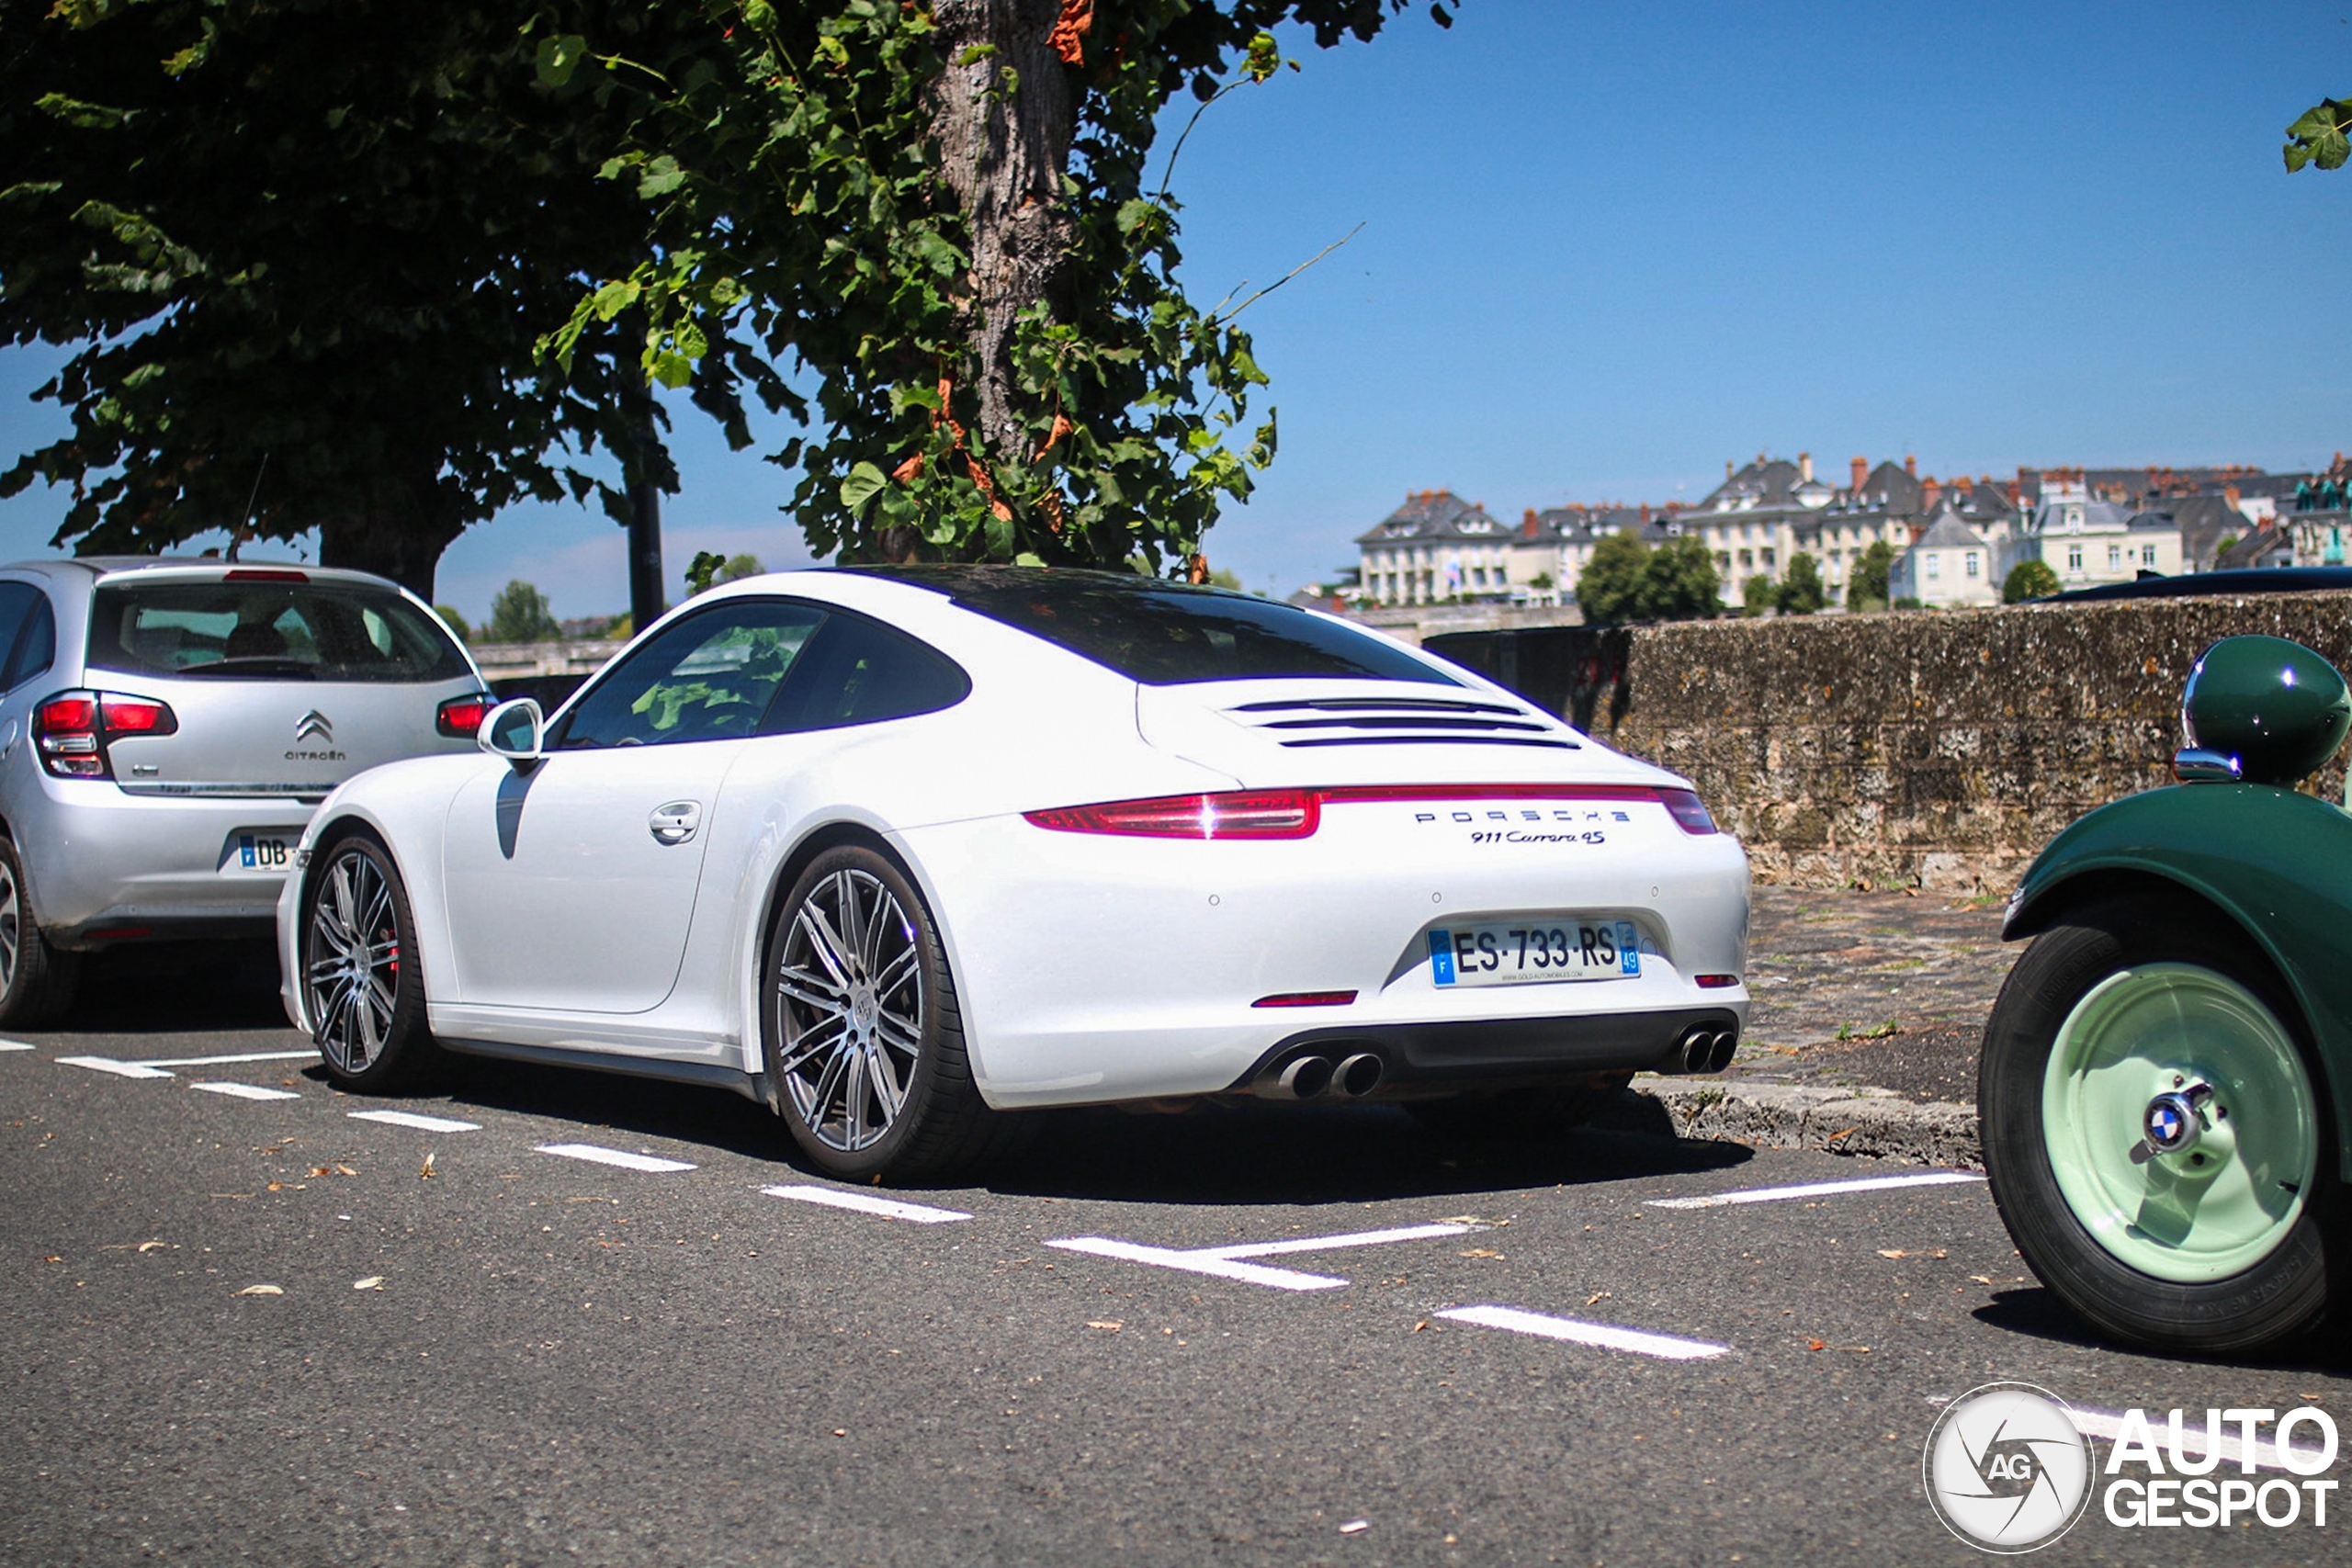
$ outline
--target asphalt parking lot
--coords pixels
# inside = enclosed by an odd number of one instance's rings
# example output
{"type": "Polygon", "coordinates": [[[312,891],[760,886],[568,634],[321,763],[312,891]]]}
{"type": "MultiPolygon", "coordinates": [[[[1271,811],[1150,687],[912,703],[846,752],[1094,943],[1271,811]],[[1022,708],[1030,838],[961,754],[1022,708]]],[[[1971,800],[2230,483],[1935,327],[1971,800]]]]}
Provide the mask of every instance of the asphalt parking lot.
{"type": "MultiPolygon", "coordinates": [[[[2346,1363],[2182,1364],[2088,1343],[2023,1271],[1975,1178],[1815,1154],[1603,1132],[1514,1145],[1443,1143],[1388,1107],[1057,1116],[1024,1157],[979,1185],[931,1192],[840,1188],[795,1168],[768,1113],[726,1095],[548,1069],[468,1065],[441,1093],[385,1101],[331,1091],[249,978],[209,985],[114,981],[72,1032],[17,1036],[0,1055],[9,1386],[0,1419],[0,1554],[23,1562],[726,1563],[1152,1562],[1581,1563],[1974,1562],[1922,1500],[1919,1450],[1941,1401],[1995,1379],[2039,1382],[2084,1411],[2352,1404],[2346,1363]]],[[[2188,1561],[2340,1562],[2331,1529],[2169,1531],[2156,1545],[2188,1561]]],[[[2093,1511],[2052,1558],[2136,1563],[2157,1551],[2093,1511]]]]}

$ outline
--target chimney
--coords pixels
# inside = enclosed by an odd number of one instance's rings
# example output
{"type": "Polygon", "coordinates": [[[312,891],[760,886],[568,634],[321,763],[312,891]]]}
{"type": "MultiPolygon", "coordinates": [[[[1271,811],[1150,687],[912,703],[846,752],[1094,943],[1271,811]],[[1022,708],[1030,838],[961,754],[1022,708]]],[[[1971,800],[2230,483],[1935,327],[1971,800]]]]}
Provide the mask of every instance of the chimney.
{"type": "Polygon", "coordinates": [[[1769,460],[1766,452],[1759,451],[1756,458],[1756,465],[1760,468],[1766,465],[1769,460]]]}
{"type": "Polygon", "coordinates": [[[1539,516],[1535,510],[1530,508],[1525,511],[1522,523],[1522,534],[1525,538],[1533,539],[1539,537],[1541,526],[1539,516]]]}
{"type": "Polygon", "coordinates": [[[1906,454],[1905,460],[1905,470],[1907,475],[1916,479],[1917,475],[1916,456],[1906,454]]]}
{"type": "Polygon", "coordinates": [[[1856,456],[1851,460],[1850,468],[1852,491],[1859,496],[1866,484],[1869,469],[1867,459],[1861,456],[1856,456]]]}
{"type": "Polygon", "coordinates": [[[1650,509],[1648,503],[1645,502],[1640,504],[1639,513],[1639,522],[1645,525],[1650,522],[1650,509]]]}
{"type": "Polygon", "coordinates": [[[2007,498],[2013,509],[2021,507],[2022,496],[2022,484],[2018,479],[2007,481],[2006,488],[2007,498]]]}
{"type": "Polygon", "coordinates": [[[1735,477],[1736,471],[1736,466],[1734,460],[1726,458],[1725,463],[1725,479],[1727,482],[1735,477]]]}
{"type": "Polygon", "coordinates": [[[1933,476],[1929,476],[1922,480],[1921,508],[1923,514],[1931,513],[1937,506],[1941,495],[1941,487],[1933,476]]]}
{"type": "Polygon", "coordinates": [[[1809,483],[1813,480],[1814,475],[1812,461],[1809,452],[1801,452],[1798,460],[1801,482],[1809,483]]]}
{"type": "Polygon", "coordinates": [[[2235,484],[2225,485],[2222,492],[2227,505],[2233,512],[2239,509],[2241,494],[2239,488],[2235,484]]]}

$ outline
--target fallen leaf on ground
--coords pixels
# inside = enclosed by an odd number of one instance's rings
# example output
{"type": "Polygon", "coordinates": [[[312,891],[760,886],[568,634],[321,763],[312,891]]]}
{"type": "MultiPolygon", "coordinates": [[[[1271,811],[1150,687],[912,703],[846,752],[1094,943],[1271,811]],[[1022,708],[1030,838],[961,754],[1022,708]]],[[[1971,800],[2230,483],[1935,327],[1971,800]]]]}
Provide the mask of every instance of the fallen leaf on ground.
{"type": "Polygon", "coordinates": [[[1354,1519],[1342,1524],[1339,1528],[1339,1533],[1345,1534],[1362,1533],[1369,1529],[1369,1521],[1364,1519],[1354,1519]]]}
{"type": "Polygon", "coordinates": [[[1492,1219],[1465,1214],[1447,1217],[1436,1222],[1440,1224],[1468,1225],[1480,1228],[1500,1228],[1506,1226],[1511,1222],[1508,1219],[1492,1219]]]}
{"type": "Polygon", "coordinates": [[[1848,1137],[1860,1129],[1855,1126],[1850,1126],[1835,1134],[1829,1135],[1825,1139],[1825,1143],[1836,1143],[1848,1137]]]}
{"type": "Polygon", "coordinates": [[[175,1245],[163,1242],[159,1240],[152,1240],[140,1244],[136,1250],[142,1254],[152,1250],[170,1248],[175,1245]]]}
{"type": "Polygon", "coordinates": [[[1089,1320],[1085,1325],[1091,1329],[1112,1331],[1118,1331],[1124,1327],[1124,1320],[1089,1320]]]}
{"type": "Polygon", "coordinates": [[[1827,1348],[1825,1341],[1818,1339],[1808,1339],[1806,1346],[1808,1351],[1821,1351],[1827,1348]]]}
{"type": "Polygon", "coordinates": [[[47,1255],[41,1260],[46,1263],[60,1263],[63,1260],[61,1255],[47,1255]]]}
{"type": "Polygon", "coordinates": [[[420,1179],[431,1179],[437,1175],[435,1168],[435,1154],[429,1152],[421,1166],[419,1173],[420,1179]]]}
{"type": "Polygon", "coordinates": [[[273,1284],[254,1284],[244,1288],[234,1293],[241,1296],[281,1295],[285,1293],[282,1287],[273,1284]]]}
{"type": "Polygon", "coordinates": [[[1493,1259],[1502,1258],[1504,1255],[1496,1250],[1488,1248],[1474,1248],[1460,1252],[1459,1256],[1465,1258],[1493,1259]]]}
{"type": "Polygon", "coordinates": [[[385,1276],[370,1276],[355,1281],[352,1288],[356,1291],[380,1291],[385,1282],[385,1276]]]}
{"type": "Polygon", "coordinates": [[[1931,1249],[1879,1249],[1878,1255],[1892,1259],[1900,1259],[1911,1258],[1922,1258],[1940,1259],[1948,1256],[1947,1250],[1942,1248],[1931,1249]]]}
{"type": "Polygon", "coordinates": [[[1429,1328],[1430,1325],[1426,1318],[1416,1322],[1410,1332],[1417,1333],[1421,1332],[1429,1328]]]}
{"type": "Polygon", "coordinates": [[[332,1168],[340,1175],[355,1177],[359,1174],[356,1170],[346,1164],[337,1163],[332,1168]]]}
{"type": "Polygon", "coordinates": [[[848,1436],[846,1428],[836,1428],[832,1430],[832,1435],[836,1437],[844,1437],[848,1436]]]}
{"type": "Polygon", "coordinates": [[[1585,1306],[1589,1308],[1606,1299],[1611,1299],[1612,1293],[1605,1291],[1599,1291],[1590,1294],[1586,1300],[1585,1306]]]}

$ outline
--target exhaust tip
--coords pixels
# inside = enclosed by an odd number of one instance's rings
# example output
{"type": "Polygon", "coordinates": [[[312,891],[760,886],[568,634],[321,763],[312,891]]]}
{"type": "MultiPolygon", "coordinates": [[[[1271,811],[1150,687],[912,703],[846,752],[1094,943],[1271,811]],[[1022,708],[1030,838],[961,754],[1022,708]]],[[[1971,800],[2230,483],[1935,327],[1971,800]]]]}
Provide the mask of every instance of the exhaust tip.
{"type": "Polygon", "coordinates": [[[1349,1056],[1339,1063],[1333,1074],[1333,1082],[1341,1093],[1351,1098],[1361,1098],[1369,1094],[1379,1086],[1385,1075],[1385,1063],[1379,1055],[1372,1053],[1360,1053],[1349,1056]]]}
{"type": "Polygon", "coordinates": [[[1702,1028],[1691,1030],[1684,1038],[1680,1047],[1684,1072],[1693,1074],[1705,1072],[1713,1052],[1714,1032],[1702,1028]]]}
{"type": "Polygon", "coordinates": [[[1317,1055],[1304,1055],[1294,1060],[1283,1068],[1275,1080],[1278,1089],[1300,1100],[1313,1099],[1320,1095],[1332,1084],[1335,1067],[1329,1059],[1317,1055]]]}
{"type": "Polygon", "coordinates": [[[1723,1031],[1714,1035],[1705,1070],[1710,1073],[1720,1073],[1730,1066],[1736,1045],[1736,1033],[1731,1031],[1723,1031]]]}

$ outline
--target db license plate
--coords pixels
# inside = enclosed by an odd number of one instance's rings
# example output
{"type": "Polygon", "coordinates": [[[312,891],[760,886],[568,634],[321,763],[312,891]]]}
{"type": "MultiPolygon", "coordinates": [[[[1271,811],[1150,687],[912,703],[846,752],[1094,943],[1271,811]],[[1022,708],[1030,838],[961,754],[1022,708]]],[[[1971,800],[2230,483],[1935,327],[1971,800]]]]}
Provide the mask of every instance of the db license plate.
{"type": "Polygon", "coordinates": [[[1440,987],[1637,977],[1640,972],[1639,938],[1635,926],[1628,921],[1553,919],[1486,923],[1431,931],[1429,935],[1430,961],[1434,984],[1440,987]]]}
{"type": "Polygon", "coordinates": [[[269,833],[240,833],[233,839],[232,852],[226,858],[223,870],[232,874],[282,874],[291,868],[299,836],[269,833]]]}

